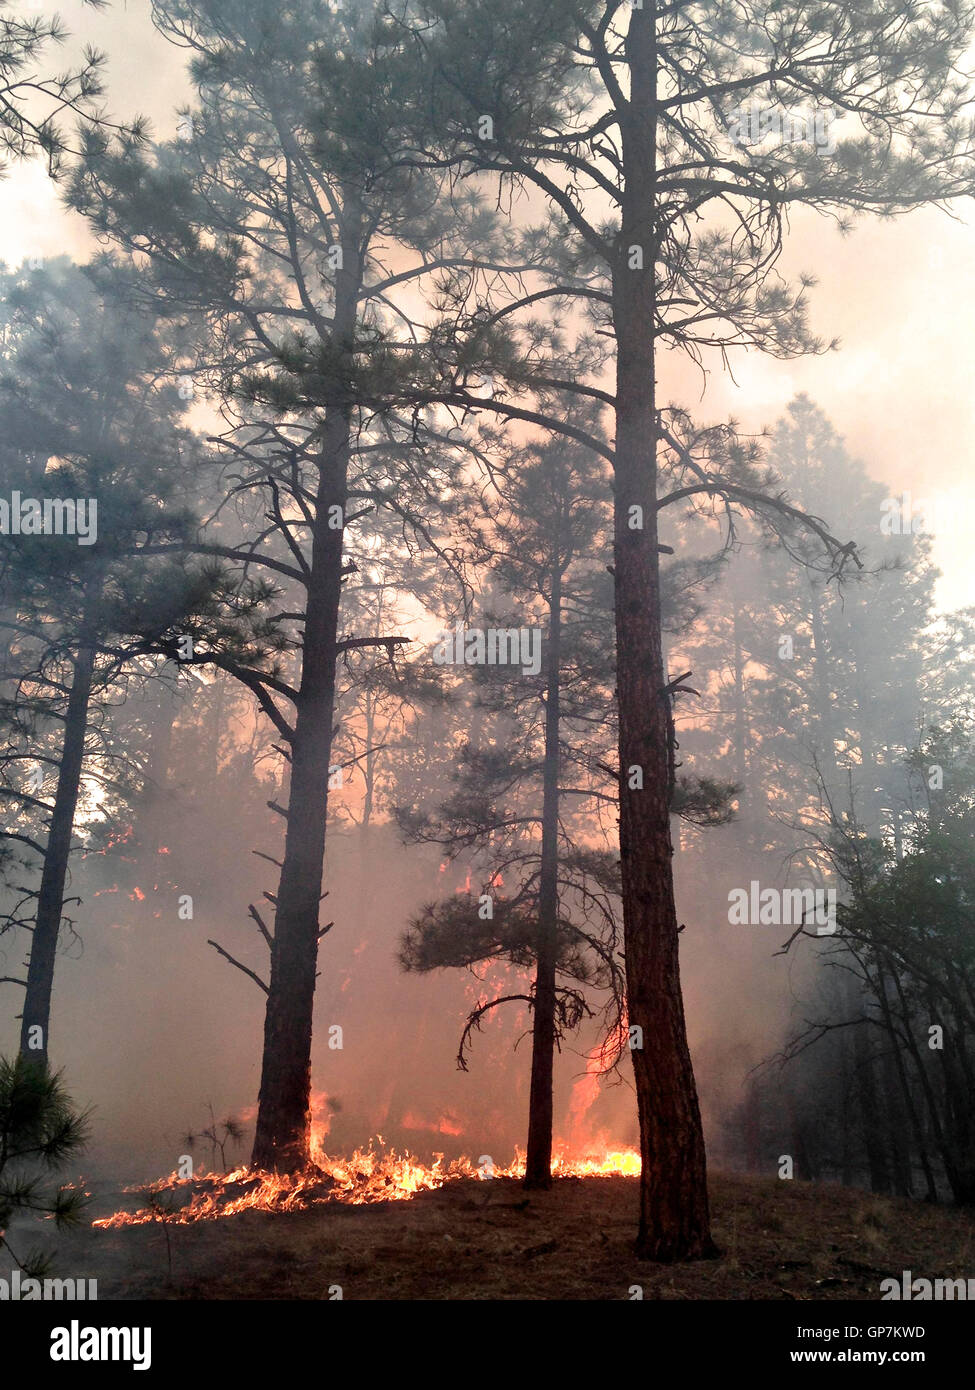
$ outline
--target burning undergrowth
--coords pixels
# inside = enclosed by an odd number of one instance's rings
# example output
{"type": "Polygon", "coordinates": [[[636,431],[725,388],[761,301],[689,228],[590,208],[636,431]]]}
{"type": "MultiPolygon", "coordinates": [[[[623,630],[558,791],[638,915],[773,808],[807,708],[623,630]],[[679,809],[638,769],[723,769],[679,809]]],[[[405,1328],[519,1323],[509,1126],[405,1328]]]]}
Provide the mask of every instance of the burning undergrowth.
{"type": "MultiPolygon", "coordinates": [[[[300,1211],[326,1203],[361,1205],[407,1200],[422,1191],[432,1190],[459,1179],[523,1178],[524,1155],[517,1152],[511,1165],[503,1168],[484,1156],[476,1164],[466,1157],[447,1161],[440,1153],[427,1165],[409,1153],[387,1149],[380,1137],[365,1149],[358,1149],[349,1157],[333,1158],[320,1151],[306,1173],[291,1175],[260,1172],[242,1166],[227,1174],[208,1173],[182,1179],[176,1172],[147,1185],[122,1189],[126,1195],[142,1197],[144,1204],[134,1211],[121,1210],[91,1223],[97,1228],[111,1229],[157,1222],[188,1224],[233,1216],[248,1210],[282,1213],[300,1211]]],[[[563,1152],[552,1159],[553,1178],[638,1176],[641,1161],[635,1149],[605,1149],[576,1159],[563,1152]]]]}

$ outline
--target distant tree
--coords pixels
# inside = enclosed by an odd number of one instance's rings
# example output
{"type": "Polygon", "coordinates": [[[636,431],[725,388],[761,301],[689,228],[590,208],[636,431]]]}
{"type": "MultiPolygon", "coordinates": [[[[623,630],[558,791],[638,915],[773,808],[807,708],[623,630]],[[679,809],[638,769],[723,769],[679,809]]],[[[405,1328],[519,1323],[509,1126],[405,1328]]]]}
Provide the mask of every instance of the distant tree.
{"type": "Polygon", "coordinates": [[[11,491],[34,507],[73,507],[78,536],[10,526],[0,540],[0,625],[9,645],[1,668],[7,736],[1,759],[3,801],[40,818],[44,833],[4,832],[38,861],[39,878],[28,928],[30,943],[21,1031],[21,1054],[46,1067],[49,1055],[51,1000],[69,861],[85,779],[111,781],[111,770],[93,754],[105,751],[93,714],[127,666],[150,670],[147,654],[206,632],[211,640],[256,658],[257,618],[268,593],[260,586],[229,583],[215,568],[152,554],[153,542],[193,532],[182,491],[188,466],[198,457],[198,446],[180,421],[184,406],[168,368],[172,351],[155,319],[122,306],[117,291],[132,271],[106,262],[89,276],[66,262],[56,262],[21,279],[7,276],[5,302],[19,324],[12,349],[0,363],[0,423],[11,491]]]}
{"type": "MultiPolygon", "coordinates": [[[[843,891],[826,844],[834,813],[853,814],[869,836],[885,839],[896,855],[910,812],[903,763],[915,742],[928,680],[945,667],[929,657],[928,629],[932,621],[935,573],[930,563],[930,537],[886,524],[892,507],[886,491],[849,452],[826,417],[807,397],[798,397],[768,435],[767,459],[777,481],[807,513],[830,518],[841,499],[847,528],[857,536],[862,564],[840,587],[811,564],[810,541],[800,534],[768,536],[747,517],[740,518],[720,583],[709,593],[706,618],[680,641],[681,663],[710,673],[702,711],[695,709],[680,739],[693,764],[700,758],[736,777],[742,788],[732,856],[720,864],[708,853],[706,884],[698,871],[705,863],[704,845],[692,846],[687,871],[722,914],[727,892],[757,878],[781,882],[783,875],[843,891]]],[[[829,1074],[845,1076],[843,1118],[850,1140],[835,1161],[847,1176],[864,1159],[875,1191],[911,1191],[906,1139],[910,1124],[892,1053],[876,1030],[850,1028],[788,1072],[794,1093],[786,1109],[811,1136],[803,1146],[820,1172],[835,1160],[817,1149],[833,1130],[802,1110],[809,1096],[830,1104],[829,1074]]],[[[836,972],[816,984],[847,1017],[870,1015],[870,997],[862,997],[855,972],[836,972]]],[[[768,1114],[784,1113],[782,1096],[765,1074],[748,1086],[768,1114]]]]}
{"type": "Polygon", "coordinates": [[[708,592],[706,617],[676,647],[688,664],[712,674],[706,704],[686,731],[685,746],[694,753],[721,759],[743,788],[741,832],[767,851],[796,852],[796,826],[821,816],[817,778],[824,776],[834,799],[845,800],[852,784],[859,811],[880,831],[896,836],[902,760],[914,742],[926,655],[923,636],[932,619],[934,580],[928,536],[882,534],[886,492],[848,452],[821,410],[805,397],[798,397],[772,431],[766,456],[773,476],[804,511],[828,518],[841,496],[848,525],[857,536],[864,568],[848,575],[842,588],[813,565],[809,539],[797,534],[769,535],[747,517],[740,517],[720,582],[708,592]]]}
{"type": "Polygon", "coordinates": [[[786,1062],[842,1029],[874,1032],[891,1058],[913,1148],[926,1175],[929,1198],[936,1194],[930,1163],[935,1157],[957,1204],[975,1203],[975,931],[975,770],[972,722],[964,716],[941,727],[929,729],[908,763],[916,792],[909,831],[897,849],[870,835],[852,816],[835,810],[829,849],[846,892],[838,908],[838,932],[824,948],[824,963],[857,978],[865,1005],[851,1014],[841,997],[834,1012],[822,1007],[797,1030],[782,1055],[786,1062]]]}

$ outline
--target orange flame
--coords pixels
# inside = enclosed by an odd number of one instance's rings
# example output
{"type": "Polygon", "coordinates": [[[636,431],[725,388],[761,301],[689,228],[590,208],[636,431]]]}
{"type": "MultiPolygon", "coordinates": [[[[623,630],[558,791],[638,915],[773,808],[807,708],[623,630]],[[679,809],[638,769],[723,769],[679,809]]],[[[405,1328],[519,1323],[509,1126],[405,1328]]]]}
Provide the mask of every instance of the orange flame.
{"type": "MultiPolygon", "coordinates": [[[[244,1210],[290,1212],[329,1202],[358,1205],[410,1199],[423,1190],[434,1190],[459,1179],[522,1178],[525,1172],[524,1156],[519,1150],[509,1168],[494,1167],[489,1175],[465,1157],[445,1163],[443,1154],[435,1155],[433,1163],[427,1166],[410,1154],[386,1150],[380,1135],[366,1150],[357,1149],[350,1157],[333,1159],[319,1149],[315,1168],[302,1175],[285,1175],[257,1172],[241,1167],[226,1175],[207,1174],[194,1178],[180,1178],[175,1172],[147,1187],[123,1189],[128,1194],[148,1194],[150,1204],[134,1212],[120,1211],[92,1223],[97,1228],[116,1229],[159,1221],[184,1224],[233,1216],[244,1210]],[[188,1198],[178,1207],[175,1202],[184,1194],[188,1198]]],[[[634,1149],[618,1149],[574,1159],[562,1151],[553,1158],[552,1171],[554,1177],[579,1177],[638,1176],[641,1157],[634,1149]]]]}

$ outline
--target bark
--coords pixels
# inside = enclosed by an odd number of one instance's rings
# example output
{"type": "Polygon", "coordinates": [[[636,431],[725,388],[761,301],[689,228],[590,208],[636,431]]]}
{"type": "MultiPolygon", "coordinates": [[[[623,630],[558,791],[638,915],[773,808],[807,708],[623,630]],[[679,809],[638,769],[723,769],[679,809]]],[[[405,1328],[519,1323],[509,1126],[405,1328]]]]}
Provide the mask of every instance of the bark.
{"type": "MultiPolygon", "coordinates": [[[[311,1053],[327,811],[328,775],[333,733],[339,609],[342,584],[343,530],[329,528],[329,508],[338,504],[345,512],[347,500],[351,405],[340,399],[325,410],[305,615],[302,668],[291,749],[292,760],[285,845],[277,896],[256,1130],[251,1163],[257,1170],[297,1172],[309,1165],[311,1053]]],[[[357,217],[347,217],[343,238],[343,269],[336,272],[335,337],[342,359],[335,383],[350,365],[361,269],[357,217]]]]}
{"type": "Polygon", "coordinates": [[[560,685],[561,587],[561,559],[557,555],[552,575],[547,656],[541,862],[538,911],[538,943],[533,1008],[533,1033],[528,1135],[524,1187],[541,1190],[551,1186],[557,956],[558,952],[558,857],[560,685]]]}
{"type": "Polygon", "coordinates": [[[654,381],[656,78],[655,5],[632,12],[626,43],[632,98],[623,115],[623,160],[625,171],[621,232],[613,272],[613,313],[617,342],[615,505],[615,574],[620,773],[620,849],[629,1024],[642,1028],[642,1046],[632,1050],[641,1142],[640,1215],[637,1254],[665,1262],[712,1255],[703,1130],[687,1039],[679,977],[678,928],[673,887],[670,809],[673,780],[672,713],[663,670],[656,512],[656,410],[654,381]],[[644,269],[628,269],[629,246],[642,246],[644,269]],[[628,528],[629,508],[642,507],[643,529],[628,528]],[[642,768],[643,789],[630,789],[628,768],[642,768]]]}
{"type": "Polygon", "coordinates": [[[74,822],[78,804],[88,724],[88,715],[96,652],[90,637],[83,637],[74,659],[74,669],[66,714],[58,779],[42,870],[35,923],[33,928],[21,1033],[20,1050],[24,1058],[46,1069],[49,1063],[51,1001],[58,942],[63,913],[64,895],[74,822]],[[39,1027],[41,1047],[31,1045],[33,1030],[39,1027]]]}

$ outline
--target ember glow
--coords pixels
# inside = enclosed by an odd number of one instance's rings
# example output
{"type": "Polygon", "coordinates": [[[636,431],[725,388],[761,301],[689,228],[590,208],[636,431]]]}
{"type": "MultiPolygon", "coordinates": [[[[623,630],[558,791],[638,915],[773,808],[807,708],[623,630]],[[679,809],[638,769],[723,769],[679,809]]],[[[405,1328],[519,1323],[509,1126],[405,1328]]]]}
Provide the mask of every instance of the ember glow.
{"type": "MultiPolygon", "coordinates": [[[[488,1175],[466,1157],[448,1161],[439,1153],[428,1166],[409,1153],[386,1149],[380,1137],[365,1149],[358,1149],[348,1158],[333,1158],[319,1152],[316,1168],[301,1176],[256,1172],[243,1166],[226,1175],[208,1173],[192,1178],[180,1178],[175,1172],[147,1186],[124,1188],[126,1194],[146,1196],[149,1203],[133,1212],[120,1211],[92,1223],[95,1228],[112,1229],[164,1221],[174,1224],[187,1224],[237,1215],[242,1211],[292,1212],[327,1203],[365,1205],[410,1199],[420,1192],[433,1190],[460,1179],[490,1180],[488,1175]]],[[[553,1158],[552,1173],[555,1178],[636,1177],[640,1171],[640,1155],[634,1149],[616,1149],[575,1158],[561,1151],[553,1158]]],[[[525,1171],[524,1154],[518,1150],[510,1167],[494,1166],[490,1178],[523,1178],[525,1171]]]]}

